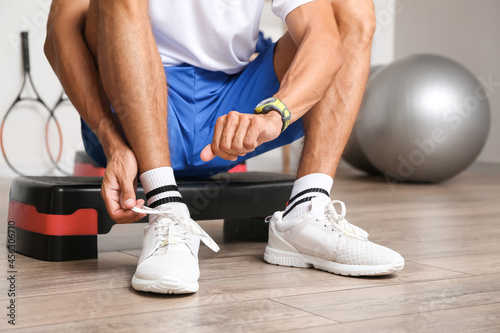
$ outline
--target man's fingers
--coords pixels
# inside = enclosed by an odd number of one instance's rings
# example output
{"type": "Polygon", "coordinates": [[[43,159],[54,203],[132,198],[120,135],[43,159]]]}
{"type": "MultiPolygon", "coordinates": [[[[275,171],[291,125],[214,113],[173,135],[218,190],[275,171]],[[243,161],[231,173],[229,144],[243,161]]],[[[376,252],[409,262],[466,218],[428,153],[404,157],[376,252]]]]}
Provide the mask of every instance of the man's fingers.
{"type": "Polygon", "coordinates": [[[114,220],[114,213],[120,210],[121,208],[118,202],[115,198],[110,197],[109,193],[108,193],[104,190],[102,191],[103,195],[102,196],[106,206],[108,212],[111,218],[114,220]]]}
{"type": "MultiPolygon", "coordinates": [[[[144,204],[145,206],[145,201],[142,199],[140,199],[136,201],[136,205],[135,207],[139,208],[143,208],[144,204]]],[[[137,215],[136,219],[131,222],[135,222],[147,216],[148,214],[137,213],[137,215]]]]}
{"type": "Polygon", "coordinates": [[[120,192],[120,199],[121,205],[123,209],[129,209],[133,208],[136,204],[136,199],[135,190],[133,184],[133,180],[129,181],[125,180],[121,180],[120,187],[121,191],[120,192]]]}
{"type": "Polygon", "coordinates": [[[110,217],[118,223],[129,223],[134,222],[144,217],[144,214],[137,213],[131,210],[135,205],[140,207],[144,205],[144,200],[136,200],[137,172],[138,172],[137,163],[135,156],[131,150],[125,150],[111,156],[108,163],[103,180],[101,191],[101,195],[104,201],[110,217]]]}
{"type": "Polygon", "coordinates": [[[239,157],[236,155],[232,155],[225,152],[219,149],[216,149],[214,152],[213,143],[211,148],[212,150],[215,155],[220,157],[226,160],[237,161],[235,160],[239,157]]]}
{"type": "Polygon", "coordinates": [[[112,220],[118,223],[123,223],[130,222],[136,213],[130,210],[133,214],[127,213],[128,211],[122,208],[118,202],[118,198],[114,198],[107,193],[103,197],[107,210],[112,220]]]}
{"type": "Polygon", "coordinates": [[[222,158],[226,160],[235,161],[236,161],[238,157],[237,155],[233,155],[225,153],[226,152],[219,151],[217,155],[222,158]]]}
{"type": "Polygon", "coordinates": [[[250,124],[250,119],[246,117],[241,119],[240,123],[234,137],[232,144],[233,149],[239,156],[243,156],[250,152],[254,150],[254,147],[248,147],[246,146],[244,141],[247,135],[247,132],[249,128],[250,124]]]}
{"type": "MultiPolygon", "coordinates": [[[[137,213],[129,209],[125,209],[121,207],[115,199],[108,197],[104,197],[104,199],[106,206],[111,218],[116,222],[120,224],[127,223],[132,223],[138,221],[146,216],[148,214],[137,213]]],[[[144,204],[144,200],[141,199],[136,201],[135,207],[141,208],[144,204]]]]}
{"type": "Polygon", "coordinates": [[[132,223],[137,221],[145,217],[148,214],[145,214],[137,213],[131,210],[127,210],[120,208],[120,209],[112,213],[112,216],[113,220],[120,224],[125,223],[132,223]]]}
{"type": "Polygon", "coordinates": [[[240,123],[241,114],[235,111],[232,111],[227,114],[225,123],[224,128],[221,134],[221,137],[219,143],[219,149],[225,153],[229,155],[238,155],[233,146],[233,139],[236,132],[240,123]]]}
{"type": "Polygon", "coordinates": [[[214,131],[212,143],[211,145],[213,154],[217,155],[217,151],[219,148],[220,141],[222,132],[223,132],[226,121],[226,116],[222,116],[217,119],[214,131]]]}
{"type": "Polygon", "coordinates": [[[225,128],[227,121],[227,114],[226,116],[222,116],[218,118],[214,131],[213,141],[211,145],[211,149],[212,153],[213,154],[227,160],[236,160],[238,156],[232,155],[227,154],[226,152],[222,151],[220,147],[221,143],[222,134],[225,129],[225,128]]]}
{"type": "Polygon", "coordinates": [[[255,118],[252,118],[248,129],[245,137],[243,141],[244,146],[248,149],[250,149],[254,150],[259,144],[258,139],[260,135],[262,132],[262,127],[261,118],[257,117],[253,117],[255,118]]]}
{"type": "Polygon", "coordinates": [[[207,162],[218,156],[227,160],[235,160],[239,157],[238,156],[232,155],[227,154],[219,150],[217,154],[214,153],[212,149],[213,145],[214,144],[209,144],[204,148],[200,154],[200,158],[204,161],[207,162]]]}
{"type": "Polygon", "coordinates": [[[237,154],[232,153],[230,150],[235,130],[239,120],[238,121],[239,113],[232,111],[227,115],[219,117],[216,123],[214,130],[213,141],[211,145],[211,154],[207,147],[205,147],[201,154],[202,160],[207,161],[212,160],[216,155],[224,159],[234,161],[238,158],[237,154]]]}
{"type": "Polygon", "coordinates": [[[200,158],[204,161],[207,162],[211,160],[216,157],[212,150],[212,144],[209,144],[204,148],[200,154],[200,158]]]}

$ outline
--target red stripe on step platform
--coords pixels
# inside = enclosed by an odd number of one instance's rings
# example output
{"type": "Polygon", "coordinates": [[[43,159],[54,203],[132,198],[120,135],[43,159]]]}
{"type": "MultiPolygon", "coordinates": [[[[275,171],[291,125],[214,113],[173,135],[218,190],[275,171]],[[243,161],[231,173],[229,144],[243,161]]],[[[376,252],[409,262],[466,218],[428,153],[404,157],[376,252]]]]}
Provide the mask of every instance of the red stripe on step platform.
{"type": "Polygon", "coordinates": [[[233,169],[228,170],[229,173],[246,172],[247,172],[247,168],[246,164],[242,164],[244,163],[240,164],[239,164],[232,168],[233,169]]]}
{"type": "Polygon", "coordinates": [[[98,231],[98,224],[97,211],[93,209],[78,209],[75,213],[68,215],[64,215],[46,214],[37,212],[36,207],[15,201],[10,201],[8,216],[8,221],[13,221],[15,226],[25,230],[47,235],[97,235],[98,231]]]}
{"type": "Polygon", "coordinates": [[[102,177],[104,176],[105,168],[99,167],[97,167],[91,164],[83,163],[76,162],[74,166],[74,176],[87,177],[102,177]]]}

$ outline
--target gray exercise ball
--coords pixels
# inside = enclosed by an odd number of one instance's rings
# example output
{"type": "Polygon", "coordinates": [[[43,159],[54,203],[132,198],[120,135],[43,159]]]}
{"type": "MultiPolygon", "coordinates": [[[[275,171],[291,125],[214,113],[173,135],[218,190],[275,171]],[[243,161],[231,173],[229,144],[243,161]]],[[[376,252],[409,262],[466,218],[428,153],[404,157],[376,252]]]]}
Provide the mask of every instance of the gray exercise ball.
{"type": "MultiPolygon", "coordinates": [[[[359,111],[358,116],[351,133],[347,144],[345,148],[342,156],[345,161],[350,165],[358,169],[366,172],[372,174],[379,174],[379,172],[368,159],[359,145],[359,141],[357,137],[357,124],[359,120],[367,111],[363,109],[367,108],[364,97],[359,111]]],[[[365,91],[368,88],[376,73],[384,67],[383,65],[375,65],[370,68],[365,91]]]]}
{"type": "Polygon", "coordinates": [[[369,160],[386,178],[397,181],[426,182],[439,182],[455,175],[462,171],[474,161],[484,146],[490,128],[490,107],[487,97],[488,93],[475,76],[462,65],[445,57],[434,55],[415,55],[397,61],[383,68],[373,79],[365,94],[365,103],[370,110],[359,119],[357,136],[361,148],[369,160]]]}

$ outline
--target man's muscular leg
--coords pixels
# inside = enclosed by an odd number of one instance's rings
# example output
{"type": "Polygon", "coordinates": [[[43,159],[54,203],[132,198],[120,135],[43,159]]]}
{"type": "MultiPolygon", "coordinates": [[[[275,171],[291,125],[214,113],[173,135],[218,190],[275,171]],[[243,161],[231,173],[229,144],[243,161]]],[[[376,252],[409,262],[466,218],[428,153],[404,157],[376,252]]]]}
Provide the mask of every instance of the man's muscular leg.
{"type": "MultiPolygon", "coordinates": [[[[304,145],[297,174],[298,180],[293,189],[284,217],[289,220],[302,216],[309,211],[310,204],[305,200],[312,197],[329,195],[335,173],[344,148],[346,144],[358,112],[365,87],[370,65],[371,43],[375,25],[374,9],[372,0],[356,1],[332,1],[332,6],[338,28],[342,48],[343,64],[320,101],[302,117],[305,133],[304,145]],[[314,192],[310,189],[319,189],[314,192]]],[[[276,47],[274,62],[277,75],[279,80],[283,78],[292,60],[297,48],[289,34],[285,34],[276,47]]]]}
{"type": "Polygon", "coordinates": [[[183,211],[187,213],[187,209],[183,203],[177,190],[169,157],[167,125],[167,86],[164,70],[153,35],[149,15],[148,1],[129,0],[125,1],[101,0],[91,0],[85,32],[87,43],[98,66],[103,87],[134,154],[108,154],[108,164],[103,181],[102,194],[109,211],[119,205],[127,210],[133,208],[134,194],[129,189],[136,179],[138,170],[146,193],[159,188],[170,189],[148,199],[148,205],[155,207],[168,203],[177,205],[181,203],[183,211]],[[117,201],[117,192],[121,193],[117,201]]]}
{"type": "MultiPolygon", "coordinates": [[[[311,266],[337,274],[357,276],[362,275],[384,275],[399,271],[404,267],[404,259],[396,252],[367,240],[368,234],[361,229],[348,223],[345,219],[345,205],[338,201],[330,201],[329,193],[337,167],[360,106],[369,70],[370,61],[371,41],[375,26],[372,0],[357,1],[333,0],[332,4],[341,40],[343,53],[343,65],[320,101],[302,117],[305,131],[305,141],[298,171],[298,179],[294,184],[288,206],[284,213],[277,212],[270,221],[269,242],[263,258],[269,263],[290,266],[307,267],[311,266]],[[340,213],[336,210],[340,207],[340,213]]],[[[287,62],[295,47],[288,36],[284,36],[276,48],[275,61],[278,78],[282,77],[287,62]]]]}
{"type": "MultiPolygon", "coordinates": [[[[218,247],[195,222],[189,219],[189,212],[178,191],[169,159],[167,124],[167,86],[163,67],[152,32],[149,16],[148,2],[139,0],[93,0],[90,7],[86,35],[89,46],[97,60],[103,86],[137,160],[140,176],[149,207],[159,210],[150,216],[148,227],[146,225],[143,247],[136,271],[132,279],[132,285],[136,290],[163,293],[192,293],[198,290],[199,269],[197,255],[201,235],[206,243],[216,252],[218,247]]],[[[134,165],[115,163],[111,171],[109,161],[103,183],[104,199],[109,201],[105,193],[119,185],[119,176],[134,165]]]]}
{"type": "Polygon", "coordinates": [[[90,6],[86,29],[86,37],[89,47],[93,53],[99,68],[104,89],[125,133],[129,143],[136,155],[140,171],[144,172],[157,167],[170,166],[167,133],[167,84],[160,56],[157,50],[150,23],[148,1],[128,0],[124,1],[104,0],[92,0],[90,6]]]}
{"type": "MultiPolygon", "coordinates": [[[[372,0],[358,1],[333,0],[332,4],[342,43],[343,59],[343,65],[337,74],[333,82],[322,99],[309,111],[302,117],[305,130],[305,140],[298,171],[298,178],[313,173],[321,173],[328,174],[333,178],[359,109],[366,83],[370,65],[371,45],[375,24],[373,4],[372,0]]],[[[281,80],[293,58],[290,56],[295,53],[296,47],[289,35],[285,35],[277,44],[275,56],[275,66],[278,77],[281,80]]]]}

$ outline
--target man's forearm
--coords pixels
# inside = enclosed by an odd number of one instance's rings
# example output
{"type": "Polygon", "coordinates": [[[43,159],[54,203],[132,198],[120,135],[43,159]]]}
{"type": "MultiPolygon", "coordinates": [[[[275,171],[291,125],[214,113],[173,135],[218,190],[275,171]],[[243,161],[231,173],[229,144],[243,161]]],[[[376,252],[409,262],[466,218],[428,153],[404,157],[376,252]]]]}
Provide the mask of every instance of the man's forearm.
{"type": "Polygon", "coordinates": [[[329,1],[315,1],[297,8],[286,17],[290,35],[298,48],[292,63],[284,76],[279,89],[275,96],[284,102],[292,113],[292,123],[300,118],[320,100],[338,72],[342,64],[342,55],[340,38],[334,16],[329,1]]]}
{"type": "Polygon", "coordinates": [[[44,49],[48,60],[59,79],[69,98],[81,116],[98,137],[108,157],[116,149],[127,146],[121,135],[114,116],[111,110],[100,81],[99,75],[91,54],[85,42],[82,34],[88,3],[69,0],[55,0],[52,5],[47,28],[47,37],[44,49]]]}

